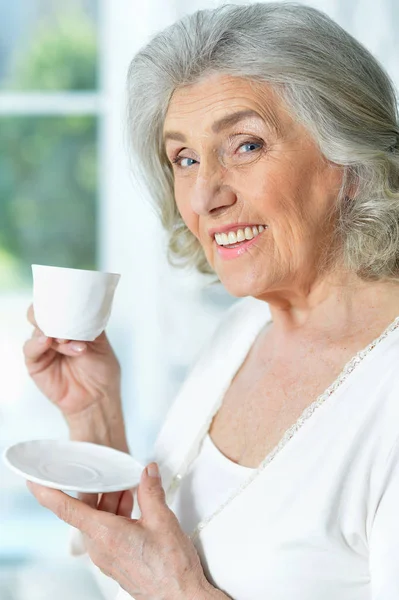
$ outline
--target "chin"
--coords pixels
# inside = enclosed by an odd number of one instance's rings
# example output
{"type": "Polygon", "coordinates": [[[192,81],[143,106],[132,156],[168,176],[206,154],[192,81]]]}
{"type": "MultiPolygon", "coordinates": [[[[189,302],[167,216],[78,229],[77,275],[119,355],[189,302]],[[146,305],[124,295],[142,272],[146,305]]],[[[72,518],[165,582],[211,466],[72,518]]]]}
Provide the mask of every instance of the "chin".
{"type": "Polygon", "coordinates": [[[228,293],[233,296],[239,298],[250,296],[255,297],[261,297],[267,290],[267,286],[264,281],[262,286],[260,285],[259,278],[255,278],[253,274],[248,275],[237,273],[235,274],[225,275],[217,273],[221,283],[228,293]]]}

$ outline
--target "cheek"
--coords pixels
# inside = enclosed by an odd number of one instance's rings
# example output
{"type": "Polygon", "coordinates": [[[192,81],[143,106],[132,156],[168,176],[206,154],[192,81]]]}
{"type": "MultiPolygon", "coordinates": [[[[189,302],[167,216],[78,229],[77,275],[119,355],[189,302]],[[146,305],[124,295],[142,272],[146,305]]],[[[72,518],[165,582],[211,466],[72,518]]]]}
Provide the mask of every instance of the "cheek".
{"type": "Polygon", "coordinates": [[[262,186],[260,191],[253,200],[252,205],[260,219],[270,226],[270,230],[269,243],[275,246],[281,255],[290,254],[298,249],[310,236],[309,225],[307,218],[301,205],[301,199],[297,194],[297,190],[288,186],[282,181],[276,181],[276,179],[268,178],[267,184],[262,186]]]}

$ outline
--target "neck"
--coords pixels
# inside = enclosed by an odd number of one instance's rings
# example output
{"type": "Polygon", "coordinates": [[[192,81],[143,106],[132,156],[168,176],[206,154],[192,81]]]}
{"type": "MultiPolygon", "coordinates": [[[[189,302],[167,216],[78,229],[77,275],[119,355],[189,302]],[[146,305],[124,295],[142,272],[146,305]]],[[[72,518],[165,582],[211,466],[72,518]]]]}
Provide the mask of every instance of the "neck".
{"type": "Polygon", "coordinates": [[[399,284],[391,282],[365,282],[354,274],[341,272],[304,286],[272,292],[260,298],[269,303],[272,317],[274,334],[284,337],[296,334],[310,336],[315,340],[319,338],[334,341],[342,340],[366,329],[378,329],[389,325],[399,314],[399,284]]]}

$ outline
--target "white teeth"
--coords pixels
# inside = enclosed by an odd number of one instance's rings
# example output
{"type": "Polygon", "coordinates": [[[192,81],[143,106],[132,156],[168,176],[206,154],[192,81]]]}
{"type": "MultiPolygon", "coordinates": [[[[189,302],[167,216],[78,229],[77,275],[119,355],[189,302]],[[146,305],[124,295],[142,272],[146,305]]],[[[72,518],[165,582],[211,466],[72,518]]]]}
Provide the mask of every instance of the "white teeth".
{"type": "Polygon", "coordinates": [[[250,227],[246,227],[245,230],[245,237],[248,241],[249,240],[253,239],[254,235],[252,229],[250,227]]]}
{"type": "Polygon", "coordinates": [[[247,227],[244,229],[239,229],[235,232],[221,233],[216,233],[215,236],[216,243],[219,245],[228,245],[238,243],[243,241],[252,239],[265,230],[265,226],[261,225],[257,226],[247,227]]]}
{"type": "Polygon", "coordinates": [[[245,240],[245,234],[243,230],[241,229],[240,228],[237,232],[237,242],[240,242],[245,240]]]}
{"type": "Polygon", "coordinates": [[[228,235],[228,242],[229,244],[233,244],[237,243],[237,238],[236,233],[232,232],[229,232],[228,235]]]}

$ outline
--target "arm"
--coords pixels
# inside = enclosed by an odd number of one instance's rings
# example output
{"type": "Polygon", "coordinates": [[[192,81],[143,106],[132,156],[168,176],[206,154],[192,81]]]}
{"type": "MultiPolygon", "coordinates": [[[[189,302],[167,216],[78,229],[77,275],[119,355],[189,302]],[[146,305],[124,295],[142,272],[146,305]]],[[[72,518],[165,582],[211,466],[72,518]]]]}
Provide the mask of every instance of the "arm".
{"type": "Polygon", "coordinates": [[[67,421],[70,433],[70,439],[74,441],[85,441],[107,446],[126,453],[129,453],[120,398],[114,399],[103,397],[101,401],[95,404],[88,406],[83,412],[76,415],[68,416],[67,421]]]}

